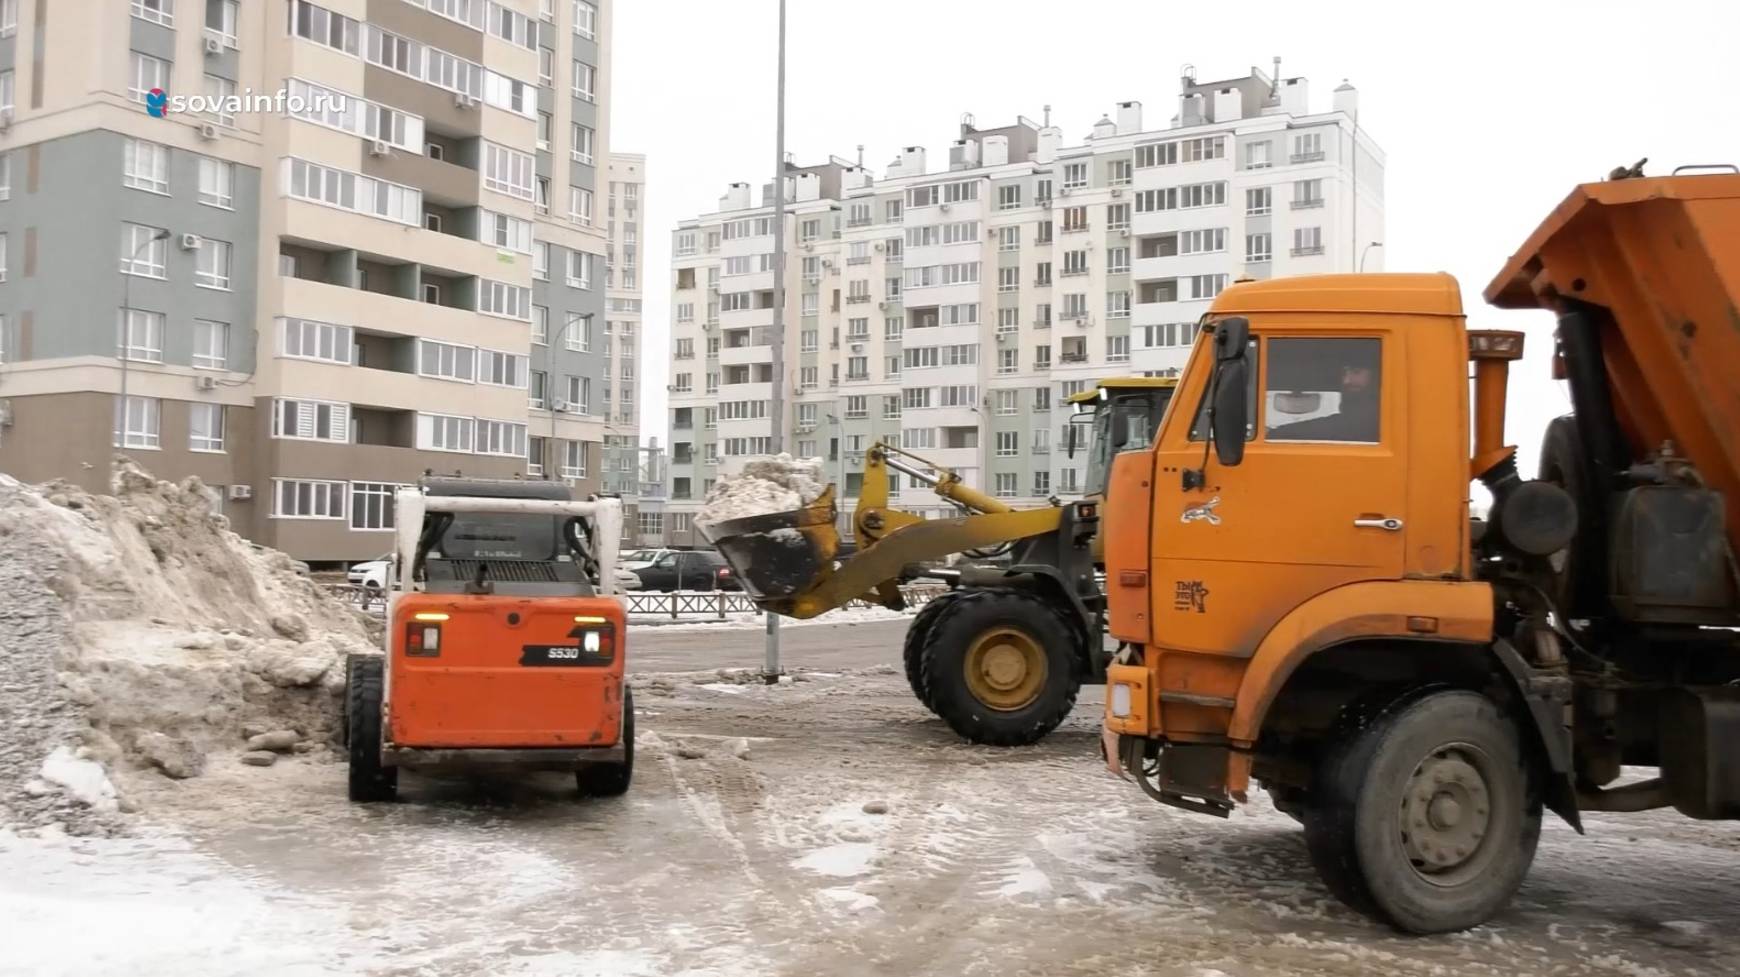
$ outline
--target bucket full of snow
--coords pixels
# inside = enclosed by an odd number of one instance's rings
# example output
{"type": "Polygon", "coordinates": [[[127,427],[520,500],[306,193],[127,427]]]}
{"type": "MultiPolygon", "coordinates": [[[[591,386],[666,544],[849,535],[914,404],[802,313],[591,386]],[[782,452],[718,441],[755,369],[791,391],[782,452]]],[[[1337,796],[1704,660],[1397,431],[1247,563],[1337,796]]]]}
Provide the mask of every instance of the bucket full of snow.
{"type": "Polygon", "coordinates": [[[742,516],[714,522],[695,522],[699,533],[719,550],[749,597],[761,606],[778,611],[786,600],[814,588],[831,576],[839,545],[832,485],[801,508],[742,516]]]}

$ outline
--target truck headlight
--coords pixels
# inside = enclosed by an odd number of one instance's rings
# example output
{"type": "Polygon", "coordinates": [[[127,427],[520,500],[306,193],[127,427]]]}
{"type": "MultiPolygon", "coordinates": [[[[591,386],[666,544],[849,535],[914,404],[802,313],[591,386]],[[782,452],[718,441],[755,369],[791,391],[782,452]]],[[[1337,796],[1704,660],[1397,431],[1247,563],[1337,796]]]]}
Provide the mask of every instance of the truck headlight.
{"type": "Polygon", "coordinates": [[[1131,713],[1131,686],[1123,683],[1116,683],[1111,687],[1110,698],[1110,711],[1113,716],[1121,718],[1128,717],[1131,713]]]}

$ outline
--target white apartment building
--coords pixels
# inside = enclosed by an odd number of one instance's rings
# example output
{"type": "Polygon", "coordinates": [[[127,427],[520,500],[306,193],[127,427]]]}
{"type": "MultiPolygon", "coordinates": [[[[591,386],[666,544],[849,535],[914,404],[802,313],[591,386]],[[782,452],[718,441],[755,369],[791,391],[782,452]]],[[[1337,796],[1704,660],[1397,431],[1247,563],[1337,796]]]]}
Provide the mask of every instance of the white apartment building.
{"type": "MultiPolygon", "coordinates": [[[[1167,128],[1145,129],[1141,103],[1123,102],[1078,146],[1065,146],[1059,128],[1025,119],[998,129],[978,129],[966,118],[944,169],[929,169],[924,148],[908,146],[877,180],[863,166],[835,158],[812,168],[787,165],[786,366],[787,450],[826,459],[851,511],[866,448],[880,438],[911,449],[1017,506],[1080,493],[1085,456],[1067,457],[1068,396],[1112,375],[1173,375],[1181,368],[1209,302],[1232,280],[1303,274],[1381,269],[1383,230],[1383,155],[1368,132],[1356,126],[1357,92],[1343,83],[1326,111],[1311,112],[1306,79],[1272,79],[1255,68],[1248,76],[1210,83],[1184,77],[1177,114],[1167,128]]],[[[747,184],[732,184],[716,212],[679,223],[673,249],[668,540],[693,544],[692,515],[718,474],[770,447],[772,289],[771,186],[754,202],[747,184]]],[[[940,515],[947,510],[925,487],[901,484],[900,505],[940,515]]]]}
{"type": "Polygon", "coordinates": [[[606,314],[602,339],[604,370],[601,404],[604,417],[604,438],[601,478],[603,492],[619,494],[625,500],[625,539],[635,534],[640,500],[644,494],[662,495],[663,486],[644,486],[641,469],[639,398],[641,367],[639,355],[642,333],[643,268],[641,261],[646,184],[646,156],[639,154],[611,153],[608,162],[608,194],[606,206],[606,314]]]}

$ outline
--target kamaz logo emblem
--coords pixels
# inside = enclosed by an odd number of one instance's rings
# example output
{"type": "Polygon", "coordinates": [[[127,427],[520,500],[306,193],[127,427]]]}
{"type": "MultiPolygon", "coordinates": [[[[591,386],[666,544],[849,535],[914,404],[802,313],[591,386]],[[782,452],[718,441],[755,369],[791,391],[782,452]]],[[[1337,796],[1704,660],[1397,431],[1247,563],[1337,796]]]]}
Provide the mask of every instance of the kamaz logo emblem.
{"type": "Polygon", "coordinates": [[[1194,522],[1206,522],[1211,525],[1220,525],[1222,520],[1213,510],[1219,506],[1221,499],[1217,496],[1200,505],[1189,506],[1184,509],[1180,518],[1180,522],[1186,524],[1194,522]]]}

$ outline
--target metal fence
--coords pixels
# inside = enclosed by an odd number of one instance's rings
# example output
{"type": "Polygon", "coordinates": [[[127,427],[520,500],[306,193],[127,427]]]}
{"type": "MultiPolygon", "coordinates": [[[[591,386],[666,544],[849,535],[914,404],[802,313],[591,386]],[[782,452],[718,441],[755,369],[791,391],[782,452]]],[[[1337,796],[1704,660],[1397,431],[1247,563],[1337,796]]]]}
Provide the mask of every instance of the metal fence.
{"type": "MultiPolygon", "coordinates": [[[[630,618],[667,618],[673,620],[724,620],[730,616],[756,613],[758,609],[744,593],[736,591],[694,592],[667,592],[629,591],[621,595],[630,618]]],[[[383,593],[347,584],[328,585],[329,592],[357,609],[378,616],[384,616],[386,601],[383,593]]],[[[920,607],[949,589],[941,584],[910,584],[900,588],[908,608],[920,607]]],[[[844,606],[851,609],[878,606],[863,600],[853,600],[844,606]]]]}

